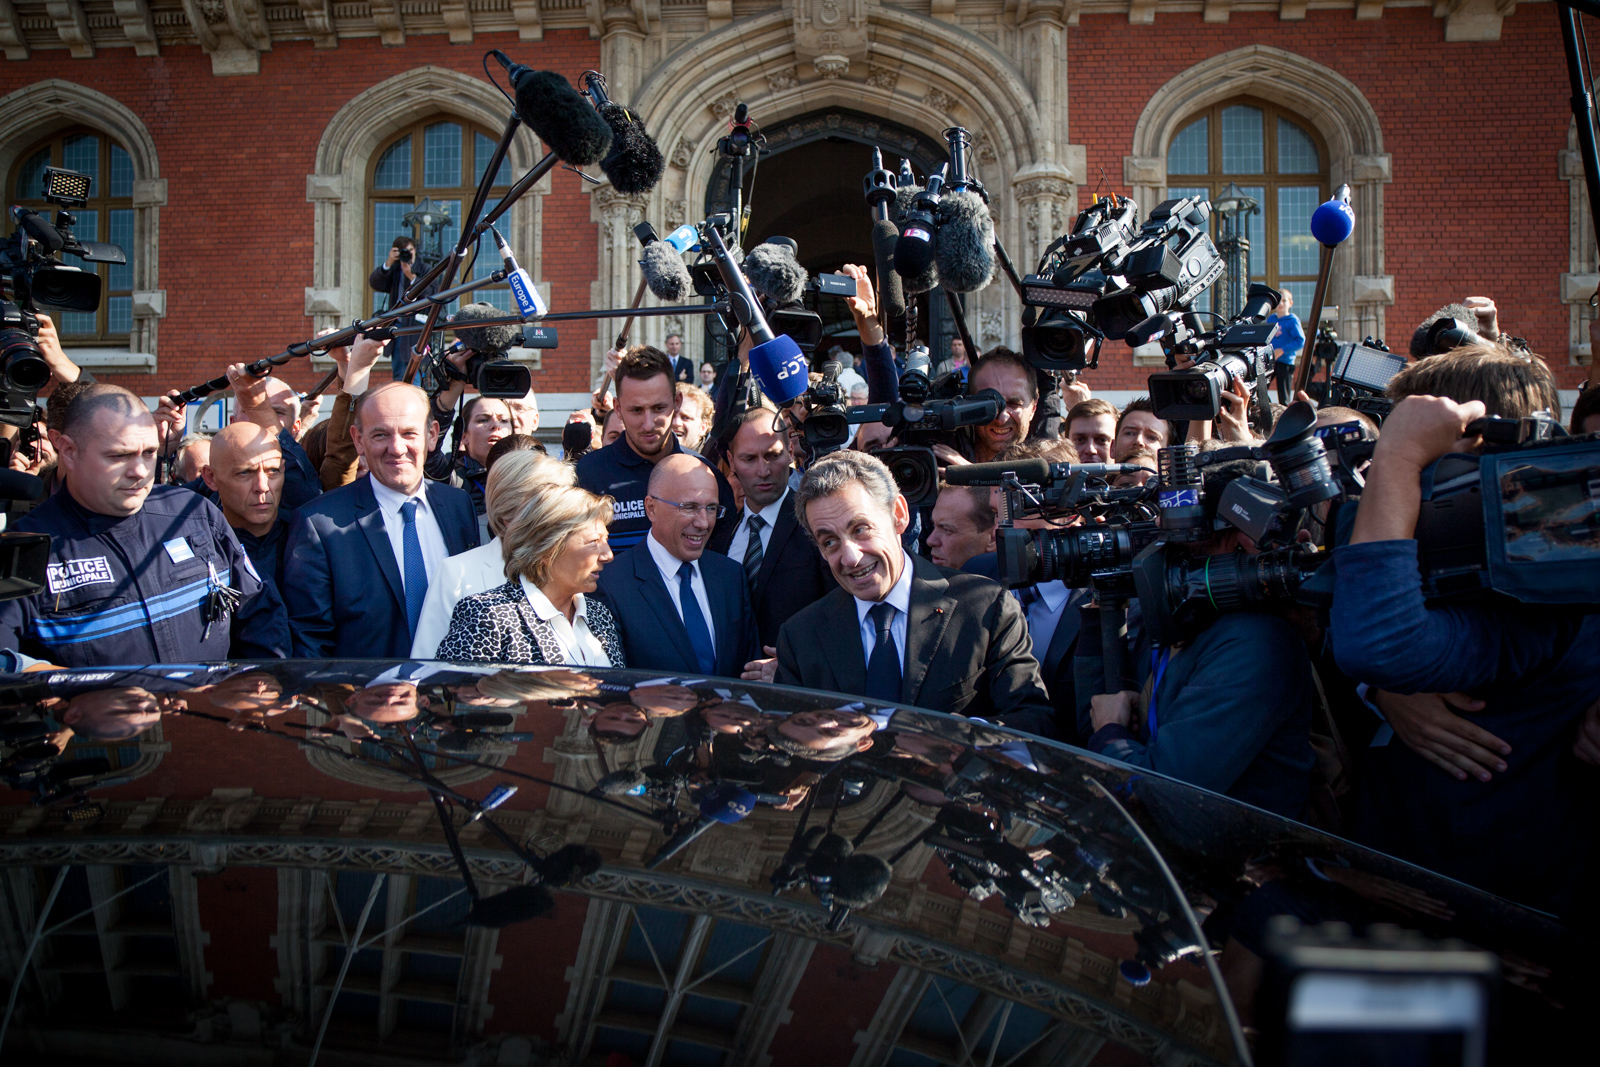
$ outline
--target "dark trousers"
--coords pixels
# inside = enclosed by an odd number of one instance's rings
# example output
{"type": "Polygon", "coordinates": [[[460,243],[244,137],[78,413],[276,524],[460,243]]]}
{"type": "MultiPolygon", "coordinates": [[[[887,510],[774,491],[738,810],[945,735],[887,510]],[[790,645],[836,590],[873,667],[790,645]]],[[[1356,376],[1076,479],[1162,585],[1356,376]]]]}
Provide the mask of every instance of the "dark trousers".
{"type": "Polygon", "coordinates": [[[1294,372],[1294,365],[1274,362],[1274,379],[1279,403],[1287,405],[1291,399],[1290,391],[1294,372]]]}

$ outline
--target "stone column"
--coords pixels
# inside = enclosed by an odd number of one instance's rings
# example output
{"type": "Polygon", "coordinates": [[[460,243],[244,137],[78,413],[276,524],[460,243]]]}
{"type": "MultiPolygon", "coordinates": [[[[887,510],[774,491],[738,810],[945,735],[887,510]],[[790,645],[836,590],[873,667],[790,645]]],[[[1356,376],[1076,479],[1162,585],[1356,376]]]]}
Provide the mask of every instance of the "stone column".
{"type": "MultiPolygon", "coordinates": [[[[625,307],[631,303],[638,284],[639,270],[636,264],[638,243],[632,231],[633,226],[646,217],[649,201],[648,195],[623,195],[607,184],[593,188],[590,197],[592,221],[600,224],[599,243],[600,267],[597,279],[591,285],[591,306],[596,308],[625,307]]],[[[595,338],[591,342],[591,387],[599,383],[604,353],[610,349],[622,320],[597,319],[595,338]]]]}
{"type": "MultiPolygon", "coordinates": [[[[1351,204],[1356,217],[1356,229],[1349,240],[1336,253],[1326,304],[1339,307],[1336,329],[1342,341],[1360,341],[1366,337],[1385,338],[1385,308],[1395,302],[1395,278],[1384,273],[1384,185],[1392,181],[1391,156],[1383,155],[1352,155],[1334,159],[1330,171],[1331,190],[1336,191],[1343,182],[1351,185],[1351,204]]],[[[1314,324],[1306,322],[1308,333],[1314,329],[1314,324]]]]}

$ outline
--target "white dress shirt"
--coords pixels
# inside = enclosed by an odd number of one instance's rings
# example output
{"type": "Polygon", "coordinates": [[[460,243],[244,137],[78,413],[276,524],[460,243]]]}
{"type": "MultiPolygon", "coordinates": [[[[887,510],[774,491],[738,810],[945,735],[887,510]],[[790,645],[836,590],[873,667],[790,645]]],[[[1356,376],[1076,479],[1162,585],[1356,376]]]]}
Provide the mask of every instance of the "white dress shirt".
{"type": "Polygon", "coordinates": [[[774,502],[758,512],[752,512],[747,502],[743,510],[740,524],[729,546],[728,557],[743,565],[749,539],[749,520],[752,514],[757,514],[764,522],[759,534],[764,556],[771,539],[773,528],[785,500],[789,494],[789,489],[786,484],[783,494],[774,502]]]}
{"type": "MultiPolygon", "coordinates": [[[[891,622],[890,630],[904,673],[907,651],[908,616],[913,570],[912,562],[902,549],[902,573],[884,600],[897,609],[891,622]]],[[[866,662],[870,661],[877,638],[876,626],[868,613],[877,602],[854,598],[858,612],[859,630],[866,662]]]]}
{"type": "Polygon", "coordinates": [[[449,629],[455,606],[464,597],[487,591],[506,583],[501,539],[495,538],[488,543],[443,560],[438,569],[431,573],[428,591],[416,628],[411,654],[413,659],[432,659],[449,629]]]}
{"type": "MultiPolygon", "coordinates": [[[[653,531],[646,538],[650,555],[660,570],[675,609],[682,620],[683,610],[680,598],[680,584],[678,572],[684,562],[673,556],[655,537],[653,531]]],[[[716,646],[716,630],[699,561],[690,561],[693,568],[691,587],[706,623],[714,650],[716,646]]]]}
{"type": "Polygon", "coordinates": [[[608,668],[611,662],[605,648],[589,628],[586,616],[586,600],[582,593],[576,594],[574,616],[570,622],[563,612],[556,608],[545,594],[524,577],[519,582],[537,617],[550,625],[562,647],[565,663],[608,668]]]}
{"type": "Polygon", "coordinates": [[[426,573],[430,578],[439,572],[440,566],[449,555],[437,518],[429,506],[424,485],[420,486],[414,496],[408,497],[384,485],[377,478],[369,476],[370,485],[380,510],[397,566],[403,582],[405,577],[404,534],[405,522],[400,510],[407,500],[417,500],[415,523],[426,573]]]}
{"type": "Polygon", "coordinates": [[[1061,580],[1037,584],[1035,588],[1040,598],[1025,607],[1025,614],[1028,624],[1035,658],[1043,663],[1062,615],[1062,610],[1072,592],[1061,580]]]}

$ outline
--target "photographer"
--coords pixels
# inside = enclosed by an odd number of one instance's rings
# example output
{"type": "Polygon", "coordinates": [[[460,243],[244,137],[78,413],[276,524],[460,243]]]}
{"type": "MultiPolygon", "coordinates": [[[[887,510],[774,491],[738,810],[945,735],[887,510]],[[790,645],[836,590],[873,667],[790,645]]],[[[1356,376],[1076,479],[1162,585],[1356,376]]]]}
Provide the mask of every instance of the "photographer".
{"type": "MultiPolygon", "coordinates": [[[[1221,613],[1191,640],[1138,657],[1136,665],[1144,690],[1097,695],[1091,699],[1092,734],[1086,746],[1092,751],[1222,793],[1289,818],[1303,818],[1308,804],[1313,756],[1309,733],[1315,696],[1310,657],[1294,626],[1279,615],[1250,611],[1221,613]]],[[[1204,505],[1207,520],[1214,528],[1218,503],[1228,482],[1254,473],[1254,461],[1237,461],[1205,468],[1204,505]]],[[[1194,556],[1222,556],[1240,549],[1254,554],[1255,545],[1229,527],[1188,548],[1194,556]]]]}
{"type": "Polygon", "coordinates": [[[1027,440],[1039,399],[1038,383],[1033,367],[1021,357],[1007,350],[995,350],[979,358],[970,369],[968,394],[973,395],[986,389],[995,389],[1003,399],[1005,406],[992,422],[975,428],[972,433],[976,462],[991,462],[1008,447],[1027,440]]]}
{"type": "MultiPolygon", "coordinates": [[[[368,278],[370,289],[387,295],[386,309],[403,305],[408,290],[413,285],[422,266],[417,256],[415,243],[408,235],[395,238],[384,263],[374,269],[368,278]]],[[[393,380],[402,379],[411,357],[415,340],[411,334],[393,339],[391,350],[393,380]]],[[[414,300],[430,295],[438,289],[437,279],[415,295],[414,300]]],[[[401,319],[395,325],[407,325],[401,319]]]]}
{"type": "MultiPolygon", "coordinates": [[[[1472,713],[1469,724],[1503,746],[1482,758],[1496,773],[1454,778],[1408,747],[1390,745],[1369,753],[1356,835],[1364,843],[1525,904],[1566,915],[1579,905],[1579,880],[1592,852],[1600,777],[1572,752],[1581,722],[1600,688],[1600,616],[1554,605],[1429,605],[1423,595],[1415,536],[1422,500],[1420,481],[1423,470],[1446,452],[1475,450],[1480,444],[1465,428],[1489,408],[1511,418],[1554,405],[1554,382],[1542,360],[1494,346],[1471,346],[1412,365],[1391,383],[1391,393],[1403,396],[1382,428],[1349,544],[1335,550],[1336,580],[1330,637],[1341,670],[1381,691],[1400,694],[1448,693],[1455,708],[1472,713]]],[[[1477,736],[1457,726],[1449,731],[1459,737],[1477,736]]]]}

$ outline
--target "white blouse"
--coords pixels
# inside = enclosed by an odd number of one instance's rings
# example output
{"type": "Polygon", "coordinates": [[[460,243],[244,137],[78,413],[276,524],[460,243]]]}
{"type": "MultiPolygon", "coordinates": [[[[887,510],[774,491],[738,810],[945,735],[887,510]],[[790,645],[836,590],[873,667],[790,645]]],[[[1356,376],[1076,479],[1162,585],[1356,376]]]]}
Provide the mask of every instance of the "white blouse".
{"type": "Polygon", "coordinates": [[[574,618],[570,622],[564,613],[555,607],[548,597],[524,576],[520,584],[536,615],[550,626],[559,641],[566,664],[599,667],[608,667],[612,665],[604,646],[589,628],[586,616],[586,601],[582,594],[576,594],[574,618]]]}

